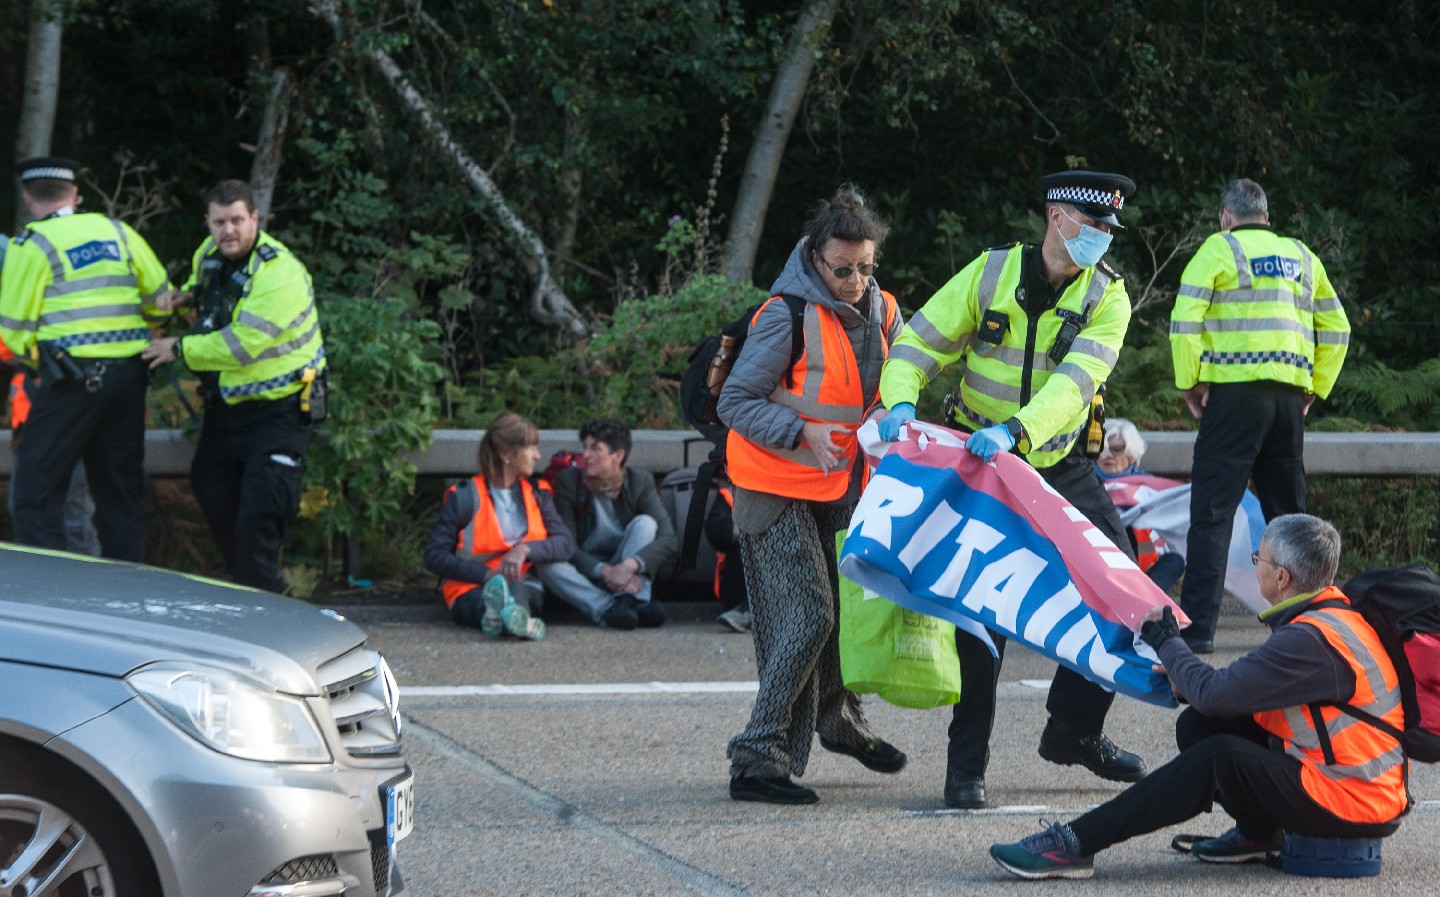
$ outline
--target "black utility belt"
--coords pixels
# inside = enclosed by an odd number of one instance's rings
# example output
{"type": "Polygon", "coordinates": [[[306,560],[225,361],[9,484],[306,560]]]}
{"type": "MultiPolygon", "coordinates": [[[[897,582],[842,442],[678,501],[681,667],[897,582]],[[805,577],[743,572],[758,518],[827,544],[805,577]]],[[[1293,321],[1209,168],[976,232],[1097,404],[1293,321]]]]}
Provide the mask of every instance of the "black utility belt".
{"type": "Polygon", "coordinates": [[[138,355],[110,358],[93,358],[76,356],[51,342],[41,342],[37,344],[38,356],[36,372],[41,382],[53,388],[69,383],[82,384],[88,393],[100,392],[107,369],[123,367],[129,365],[145,366],[144,360],[138,355]]]}

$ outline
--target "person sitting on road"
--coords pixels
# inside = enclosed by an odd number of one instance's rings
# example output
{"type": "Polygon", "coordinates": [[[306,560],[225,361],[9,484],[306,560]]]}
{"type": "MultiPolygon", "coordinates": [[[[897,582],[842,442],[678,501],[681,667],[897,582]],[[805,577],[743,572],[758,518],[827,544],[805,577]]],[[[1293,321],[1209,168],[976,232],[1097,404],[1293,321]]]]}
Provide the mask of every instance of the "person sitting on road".
{"type": "Polygon", "coordinates": [[[678,553],[678,539],[650,474],[625,467],[632,448],[631,430],[622,422],[611,419],[593,419],[578,432],[584,448],[584,469],[566,468],[554,478],[555,505],[567,528],[574,533],[579,546],[570,561],[546,566],[539,574],[549,592],[580,610],[595,623],[619,630],[661,626],[666,618],[663,606],[653,597],[653,575],[678,553]]]}
{"type": "MultiPolygon", "coordinates": [[[[1094,464],[1097,474],[1103,483],[1122,477],[1152,476],[1139,466],[1147,448],[1146,442],[1132,422],[1123,418],[1113,418],[1106,421],[1104,427],[1105,447],[1094,464]]],[[[1166,546],[1163,540],[1151,533],[1149,529],[1127,526],[1126,530],[1140,566],[1157,586],[1168,593],[1184,572],[1185,561],[1182,555],[1166,546]]],[[[1111,491],[1112,502],[1120,494],[1111,491]]]]}
{"type": "Polygon", "coordinates": [[[1133,423],[1123,418],[1110,418],[1104,424],[1105,446],[1095,464],[1096,470],[1102,481],[1121,476],[1148,475],[1139,465],[1146,451],[1147,444],[1133,423]]]}
{"type": "Polygon", "coordinates": [[[1017,843],[992,845],[989,853],[1004,868],[1025,879],[1090,877],[1095,853],[1124,840],[1187,820],[1220,804],[1237,823],[1220,836],[1206,839],[1176,838],[1173,845],[1209,862],[1244,862],[1281,850],[1283,832],[1329,839],[1372,839],[1392,835],[1409,806],[1407,761],[1396,737],[1342,713],[1338,705],[1349,705],[1402,729],[1404,724],[1398,675],[1376,632],[1333,584],[1342,542],[1334,526],[1308,514],[1290,514],[1271,521],[1253,558],[1261,593],[1271,606],[1259,615],[1273,632],[1259,648],[1219,671],[1195,656],[1180,634],[1172,610],[1148,614],[1140,635],[1157,653],[1179,699],[1191,703],[1175,724],[1179,755],[1120,794],[1067,824],[1052,824],[1017,843]]]}
{"type": "Polygon", "coordinates": [[[545,624],[539,617],[543,603],[543,587],[531,570],[572,556],[576,540],[559,516],[549,493],[531,485],[530,477],[539,458],[539,432],[534,424],[509,410],[498,415],[482,437],[478,452],[479,474],[450,487],[424,553],[424,565],[443,579],[443,595],[456,624],[475,626],[492,638],[505,633],[538,641],[545,635],[545,624]]]}

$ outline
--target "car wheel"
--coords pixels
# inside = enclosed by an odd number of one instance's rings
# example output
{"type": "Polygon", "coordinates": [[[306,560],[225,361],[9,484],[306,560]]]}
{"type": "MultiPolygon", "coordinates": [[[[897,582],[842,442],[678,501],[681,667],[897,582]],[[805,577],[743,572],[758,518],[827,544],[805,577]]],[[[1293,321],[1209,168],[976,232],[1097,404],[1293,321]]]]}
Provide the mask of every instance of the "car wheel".
{"type": "Polygon", "coordinates": [[[66,897],[129,897],[133,895],[159,894],[160,890],[143,843],[118,804],[71,766],[0,752],[0,894],[66,897]]]}

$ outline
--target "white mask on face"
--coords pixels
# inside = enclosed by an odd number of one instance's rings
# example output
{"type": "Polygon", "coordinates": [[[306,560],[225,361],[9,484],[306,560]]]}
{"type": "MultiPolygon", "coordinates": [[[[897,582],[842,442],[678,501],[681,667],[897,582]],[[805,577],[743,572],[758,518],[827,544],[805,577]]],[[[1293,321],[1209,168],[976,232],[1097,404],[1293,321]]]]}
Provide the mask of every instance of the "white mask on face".
{"type": "Polygon", "coordinates": [[[1102,259],[1112,241],[1112,235],[1097,228],[1077,221],[1062,208],[1061,212],[1066,218],[1080,227],[1080,233],[1074,238],[1063,238],[1065,247],[1075,264],[1082,269],[1093,267],[1102,259]]]}

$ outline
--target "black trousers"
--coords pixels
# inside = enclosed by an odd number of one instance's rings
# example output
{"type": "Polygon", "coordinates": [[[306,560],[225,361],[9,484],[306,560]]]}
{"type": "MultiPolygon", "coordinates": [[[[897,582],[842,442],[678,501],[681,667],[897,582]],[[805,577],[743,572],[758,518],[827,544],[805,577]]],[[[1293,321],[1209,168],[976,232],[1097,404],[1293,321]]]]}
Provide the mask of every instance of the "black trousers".
{"type": "Polygon", "coordinates": [[[231,406],[217,400],[208,401],[200,438],[191,469],[192,487],[232,579],[238,583],[272,591],[282,591],[285,584],[279,558],[288,526],[298,513],[306,455],[311,436],[311,424],[302,417],[296,396],[276,401],[250,401],[231,406]]]}
{"type": "MultiPolygon", "coordinates": [[[[988,765],[990,739],[996,712],[996,690],[1006,642],[1005,637],[991,633],[1000,656],[994,657],[980,640],[956,629],[956,645],[961,667],[961,699],[954,707],[949,731],[947,777],[983,776],[988,765]]],[[[1038,470],[1042,477],[1134,561],[1134,552],[1113,503],[1077,441],[1076,447],[1056,465],[1038,470]]],[[[1052,719],[1069,725],[1082,734],[1098,734],[1102,728],[1115,694],[1064,666],[1058,666],[1047,697],[1047,709],[1052,719]]]]}
{"type": "Polygon", "coordinates": [[[1189,707],[1178,717],[1176,731],[1180,754],[1116,796],[1070,823],[1083,853],[1092,854],[1133,837],[1190,819],[1211,809],[1216,801],[1234,818],[1241,836],[1262,841],[1276,838],[1284,830],[1311,837],[1334,838],[1375,838],[1388,836],[1398,829],[1399,821],[1380,824],[1353,823],[1338,818],[1311,799],[1300,782],[1301,762],[1268,745],[1268,734],[1249,718],[1215,720],[1189,707]]]}
{"type": "Polygon", "coordinates": [[[95,507],[95,522],[103,557],[143,562],[145,545],[143,510],[144,405],[148,379],[146,366],[137,356],[123,359],[76,359],[87,373],[98,372],[98,386],[92,393],[82,381],[41,382],[34,393],[32,408],[15,449],[12,482],[15,539],[18,543],[65,551],[64,505],[75,465],[83,461],[95,507]]]}
{"type": "Polygon", "coordinates": [[[1212,385],[1195,444],[1186,567],[1179,603],[1193,623],[1186,631],[1187,639],[1213,640],[1217,624],[1235,512],[1252,477],[1265,519],[1306,510],[1306,488],[1303,465],[1304,395],[1300,389],[1269,381],[1212,385]]]}

